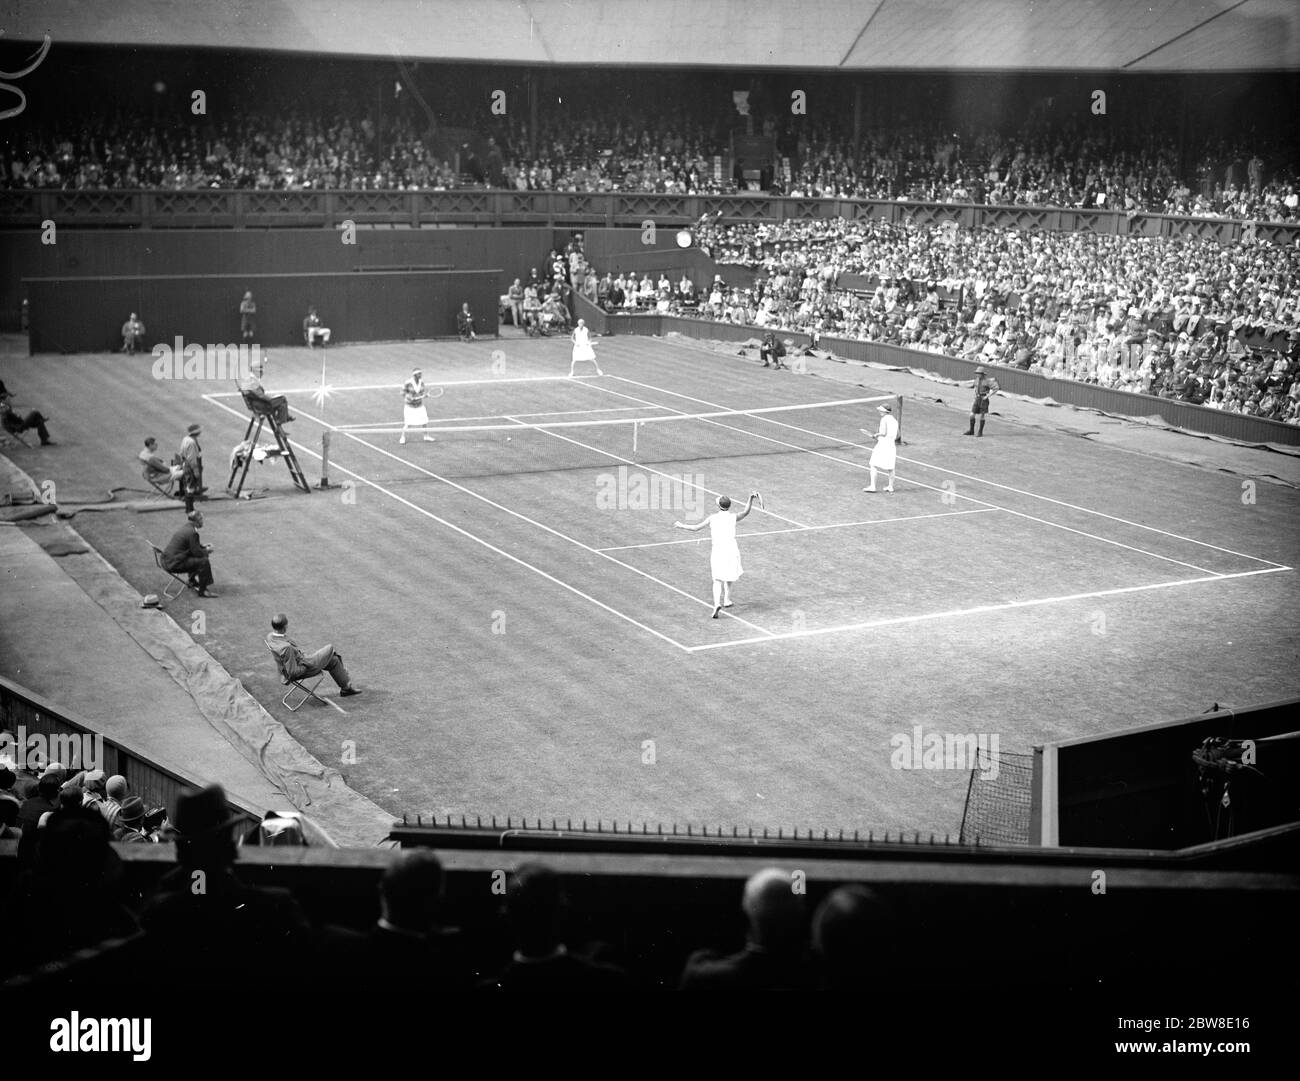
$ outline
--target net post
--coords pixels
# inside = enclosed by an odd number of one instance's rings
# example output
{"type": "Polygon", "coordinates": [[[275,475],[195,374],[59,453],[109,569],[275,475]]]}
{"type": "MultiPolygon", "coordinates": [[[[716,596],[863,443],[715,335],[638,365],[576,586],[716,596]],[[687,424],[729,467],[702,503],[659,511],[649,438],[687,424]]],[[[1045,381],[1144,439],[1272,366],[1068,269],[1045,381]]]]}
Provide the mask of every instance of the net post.
{"type": "Polygon", "coordinates": [[[895,396],[895,409],[898,426],[898,430],[895,441],[896,445],[905,445],[902,437],[903,433],[903,396],[899,394],[895,396]]]}
{"type": "Polygon", "coordinates": [[[321,478],[317,488],[323,490],[333,487],[328,478],[329,456],[331,433],[328,429],[322,432],[321,478]]]}
{"type": "Polygon", "coordinates": [[[633,442],[632,447],[634,454],[638,450],[639,421],[633,420],[633,442]]]}

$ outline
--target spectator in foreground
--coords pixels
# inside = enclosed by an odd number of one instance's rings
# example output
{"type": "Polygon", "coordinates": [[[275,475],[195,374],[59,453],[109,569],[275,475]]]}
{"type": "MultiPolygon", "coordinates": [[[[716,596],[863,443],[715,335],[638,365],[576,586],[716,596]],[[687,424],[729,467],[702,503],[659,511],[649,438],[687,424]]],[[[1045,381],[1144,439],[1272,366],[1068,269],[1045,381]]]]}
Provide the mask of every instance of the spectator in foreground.
{"type": "Polygon", "coordinates": [[[184,789],[178,796],[171,817],[171,839],[175,841],[178,866],[163,877],[141,911],[140,922],[146,933],[148,963],[154,966],[159,988],[200,986],[230,988],[256,986],[259,980],[283,981],[305,971],[311,960],[313,935],[297,903],[287,889],[249,886],[234,873],[237,850],[232,831],[240,817],[229,808],[222,786],[213,785],[201,790],[184,789]]]}
{"type": "Polygon", "coordinates": [[[538,864],[524,864],[518,868],[508,889],[506,909],[516,948],[511,962],[497,977],[479,985],[483,989],[523,992],[595,992],[627,989],[627,979],[622,969],[594,961],[569,951],[562,937],[561,927],[568,906],[558,873],[538,864]]]}
{"type": "Polygon", "coordinates": [[[814,951],[821,965],[821,988],[825,990],[850,991],[881,990],[890,984],[890,967],[888,960],[892,924],[890,908],[877,893],[864,885],[837,887],[822,903],[814,916],[812,934],[814,951]]]}
{"type": "Polygon", "coordinates": [[[470,990],[471,976],[460,931],[440,925],[439,914],[445,876],[439,859],[431,850],[419,848],[396,853],[380,881],[380,918],[365,935],[356,936],[360,967],[357,978],[362,990],[382,992],[392,988],[415,988],[437,992],[470,990]]]}
{"type": "Polygon", "coordinates": [[[806,920],[803,894],[796,893],[790,873],[769,867],[753,875],[744,886],[742,908],[748,924],[747,942],[741,951],[728,955],[706,950],[697,951],[688,958],[679,985],[679,990],[700,991],[792,990],[810,989],[812,985],[806,957],[806,920]]]}

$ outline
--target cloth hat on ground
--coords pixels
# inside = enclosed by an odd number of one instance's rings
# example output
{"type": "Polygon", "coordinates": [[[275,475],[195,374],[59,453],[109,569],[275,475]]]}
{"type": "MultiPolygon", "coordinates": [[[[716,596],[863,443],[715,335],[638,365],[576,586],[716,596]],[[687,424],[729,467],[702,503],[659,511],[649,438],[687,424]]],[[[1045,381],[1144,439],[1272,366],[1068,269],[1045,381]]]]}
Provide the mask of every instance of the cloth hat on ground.
{"type": "Polygon", "coordinates": [[[141,608],[161,609],[162,605],[159,595],[155,594],[147,594],[142,600],[140,604],[141,608]]]}

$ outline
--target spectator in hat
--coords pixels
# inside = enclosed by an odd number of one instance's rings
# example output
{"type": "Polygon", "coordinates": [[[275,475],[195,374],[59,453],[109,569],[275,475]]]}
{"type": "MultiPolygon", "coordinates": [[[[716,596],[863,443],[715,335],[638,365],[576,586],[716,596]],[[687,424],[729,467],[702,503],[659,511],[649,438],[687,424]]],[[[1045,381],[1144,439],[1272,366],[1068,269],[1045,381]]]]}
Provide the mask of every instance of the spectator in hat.
{"type": "Polygon", "coordinates": [[[341,696],[351,696],[360,694],[361,690],[352,685],[351,678],[343,664],[343,659],[330,643],[307,655],[287,636],[288,616],[280,612],[272,618],[272,633],[265,638],[267,645],[275,655],[281,672],[289,679],[302,680],[327,672],[339,687],[341,696]]]}
{"type": "Polygon", "coordinates": [[[121,351],[134,355],[138,346],[143,347],[143,341],[145,333],[145,326],[138,318],[136,312],[131,312],[127,321],[122,325],[121,332],[123,343],[121,351]]]}
{"type": "Polygon", "coordinates": [[[507,889],[506,910],[515,948],[511,962],[496,977],[479,985],[484,989],[524,992],[595,992],[627,989],[626,976],[622,969],[593,960],[569,949],[564,940],[562,926],[567,909],[567,901],[559,875],[541,864],[524,864],[517,869],[507,889]]]}
{"type": "Polygon", "coordinates": [[[145,947],[151,969],[161,987],[245,988],[261,979],[284,980],[287,974],[303,973],[311,964],[312,936],[310,926],[289,890],[246,885],[234,872],[237,850],[232,831],[241,818],[229,806],[222,786],[213,785],[202,790],[184,789],[177,797],[170,818],[170,837],[176,844],[177,867],[162,877],[139,913],[145,933],[145,947]]]}
{"type": "Polygon", "coordinates": [[[12,396],[0,382],[0,424],[6,432],[19,437],[28,430],[36,430],[42,446],[54,445],[47,427],[48,419],[40,411],[32,410],[22,416],[12,408],[12,396]]]}
{"type": "Polygon", "coordinates": [[[187,574],[189,585],[196,590],[198,597],[213,598],[219,596],[209,590],[214,581],[209,558],[214,547],[200,542],[199,530],[205,525],[202,512],[194,510],[187,513],[186,524],[177,529],[164,549],[161,562],[165,570],[178,575],[187,574]]]}
{"type": "Polygon", "coordinates": [[[764,367],[769,367],[769,358],[776,370],[784,367],[781,363],[781,358],[787,354],[784,346],[777,337],[775,333],[769,330],[764,335],[761,341],[760,354],[764,367]]]}
{"type": "Polygon", "coordinates": [[[105,783],[105,797],[97,808],[110,826],[115,825],[123,802],[129,797],[129,787],[125,778],[120,775],[112,775],[105,783]]]}
{"type": "Polygon", "coordinates": [[[186,435],[181,442],[179,450],[179,458],[182,469],[182,492],[184,493],[187,511],[192,511],[194,500],[205,500],[207,489],[203,484],[203,471],[202,448],[197,439],[202,433],[201,425],[195,423],[188,426],[186,435]]]}
{"type": "Polygon", "coordinates": [[[686,962],[679,986],[680,990],[727,991],[791,990],[810,988],[812,982],[805,951],[807,930],[803,895],[795,892],[790,873],[769,867],[753,875],[744,885],[742,908],[748,924],[747,940],[743,949],[730,955],[703,949],[693,953],[686,962]]]}
{"type": "Polygon", "coordinates": [[[146,810],[143,800],[137,796],[130,796],[122,803],[116,823],[111,830],[112,839],[117,842],[128,843],[147,843],[156,839],[146,833],[143,828],[146,814],[146,810]]]}
{"type": "Polygon", "coordinates": [[[968,429],[964,434],[968,436],[975,435],[982,436],[989,407],[989,398],[1000,389],[995,379],[988,377],[983,366],[975,368],[973,388],[974,393],[968,429]],[[977,417],[979,432],[975,431],[977,417]]]}

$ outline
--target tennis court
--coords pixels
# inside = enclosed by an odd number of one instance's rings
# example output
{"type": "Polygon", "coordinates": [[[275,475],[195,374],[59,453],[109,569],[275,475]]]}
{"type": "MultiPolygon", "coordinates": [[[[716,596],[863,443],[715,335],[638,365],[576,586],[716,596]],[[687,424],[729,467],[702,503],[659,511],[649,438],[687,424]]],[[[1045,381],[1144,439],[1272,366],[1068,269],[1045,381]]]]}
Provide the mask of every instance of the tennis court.
{"type": "MultiPolygon", "coordinates": [[[[323,377],[318,353],[279,350],[265,383],[292,403],[291,434],[308,477],[318,474],[322,433],[330,432],[330,492],[296,495],[283,465],[269,460],[253,471],[272,499],[208,503],[204,539],[216,542],[219,601],[209,607],[204,645],[323,761],[338,762],[341,744],[357,747],[343,769],[350,784],[396,814],[482,814],[769,827],[956,832],[967,779],[962,769],[901,770],[891,763],[891,739],[915,729],[998,734],[1002,751],[1026,751],[1036,742],[1294,693],[1296,490],[1270,485],[1246,508],[1239,480],[992,418],[985,439],[964,439],[965,412],[874,386],[866,369],[799,377],[668,341],[618,337],[596,343],[604,376],[568,379],[568,342],[503,340],[498,348],[424,342],[331,349],[323,377]],[[333,640],[366,693],[362,698],[288,715],[261,642],[270,612],[289,611],[292,633],[306,647],[333,640]],[[732,608],[713,621],[707,535],[674,531],[673,521],[699,521],[720,492],[740,501],[753,489],[765,500],[738,528],[744,568],[732,608]],[[863,494],[877,401],[903,406],[896,492],[863,494]],[[416,365],[444,392],[428,404],[436,441],[399,443],[402,381],[416,365]]],[[[153,589],[136,547],[158,516],[95,515],[76,525],[142,591],[153,589]]],[[[248,419],[231,387],[173,385],[205,423],[207,447],[233,447],[248,419]]],[[[158,425],[177,408],[155,382],[75,358],[111,410],[137,396],[158,425]]]]}

